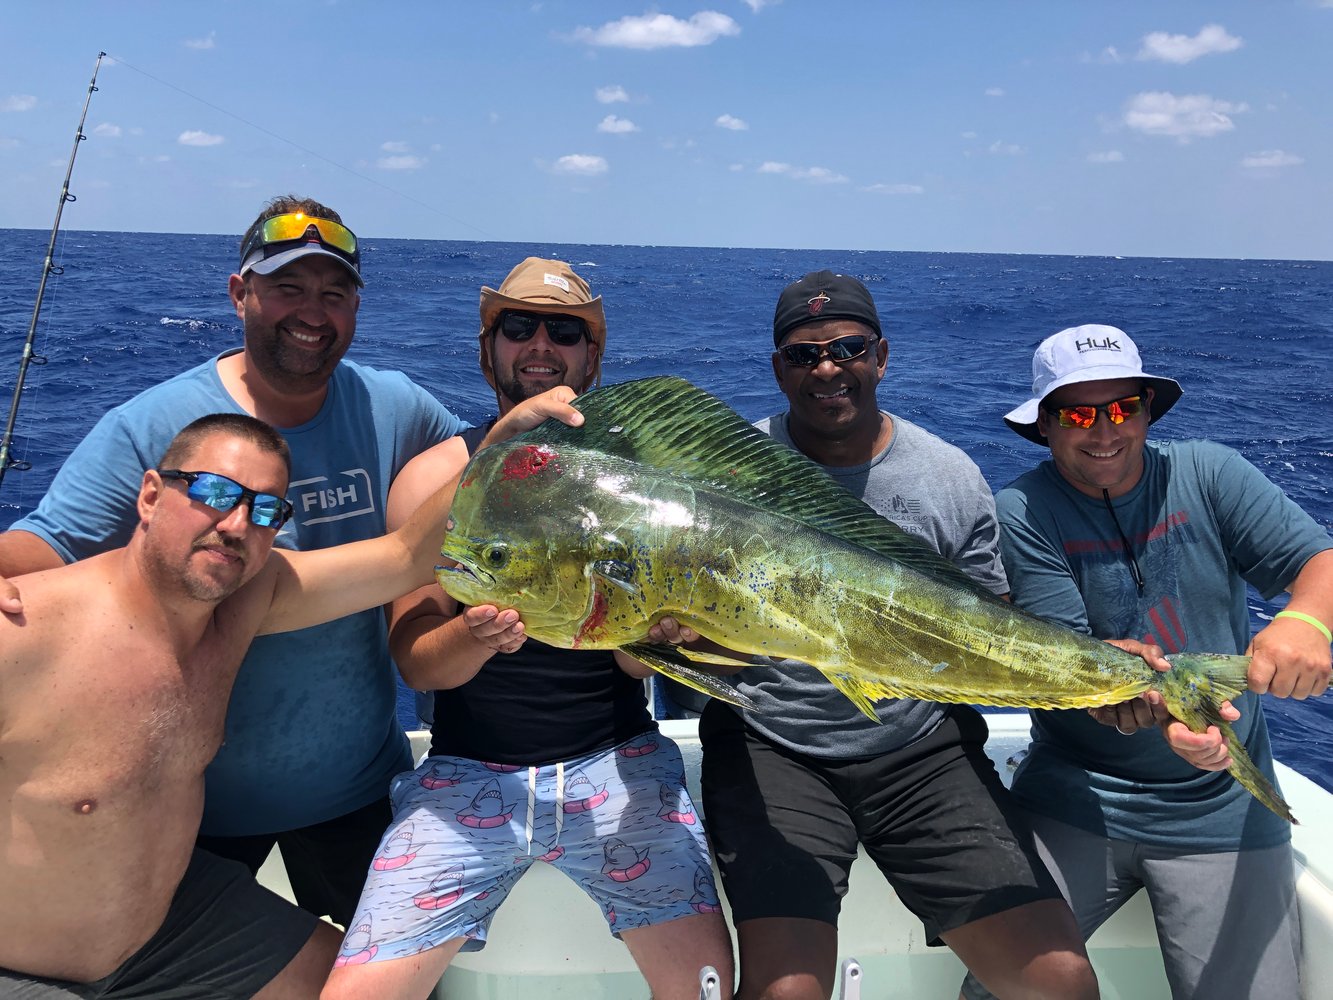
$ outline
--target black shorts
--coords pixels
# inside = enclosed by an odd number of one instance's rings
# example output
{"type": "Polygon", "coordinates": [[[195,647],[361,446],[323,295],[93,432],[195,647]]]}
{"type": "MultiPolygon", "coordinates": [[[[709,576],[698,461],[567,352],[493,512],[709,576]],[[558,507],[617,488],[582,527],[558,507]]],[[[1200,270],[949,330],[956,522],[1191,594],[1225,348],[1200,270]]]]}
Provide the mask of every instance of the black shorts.
{"type": "Polygon", "coordinates": [[[386,796],[350,813],[309,827],[277,833],[231,837],[199,835],[196,846],[216,855],[238,861],[256,874],[275,845],[279,847],[294,898],[301,907],[316,916],[328,916],[343,927],[348,926],[355,911],[366,876],[381,838],[393,817],[386,786],[386,796]]]}
{"type": "Polygon", "coordinates": [[[973,709],[955,705],[936,730],[905,748],[867,760],[824,759],[798,753],[757,735],[730,707],[714,701],[704,712],[699,728],[703,748],[702,797],[709,834],[735,921],[773,917],[809,918],[836,925],[859,842],[876,863],[905,906],[923,922],[931,945],[940,945],[939,934],[987,916],[1037,901],[1063,897],[1035,850],[1027,826],[983,748],[988,732],[984,719],[973,709]]]}
{"type": "Polygon", "coordinates": [[[243,866],[196,849],[161,927],[146,944],[109,976],[89,984],[70,983],[0,970],[0,997],[24,1000],[106,1000],[153,997],[162,1000],[211,1000],[252,997],[280,973],[304,946],[316,928],[316,919],[258,884],[243,866]]]}

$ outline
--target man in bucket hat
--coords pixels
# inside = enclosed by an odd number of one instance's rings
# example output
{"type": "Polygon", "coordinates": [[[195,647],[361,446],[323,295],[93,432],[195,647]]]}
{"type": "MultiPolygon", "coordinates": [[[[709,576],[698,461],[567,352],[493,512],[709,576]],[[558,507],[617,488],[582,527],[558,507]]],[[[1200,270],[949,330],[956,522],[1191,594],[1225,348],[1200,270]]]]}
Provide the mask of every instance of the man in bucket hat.
{"type": "MultiPolygon", "coordinates": [[[[1148,426],[1166,413],[1182,394],[1177,381],[1144,373],[1136,345],[1122,330],[1101,324],[1062,329],[1041,343],[1034,356],[1032,397],[1004,417],[1010,429],[1050,450],[1050,458],[997,493],[1002,551],[1015,602],[1027,610],[1126,648],[1159,669],[1168,669],[1162,650],[1252,654],[1249,691],[1236,701],[1235,731],[1266,776],[1274,781],[1271,750],[1258,693],[1300,698],[1322,694],[1330,678],[1329,623],[1333,621],[1333,543],[1326,532],[1237,452],[1206,440],[1148,442],[1148,426]],[[1245,584],[1269,598],[1289,590],[1288,607],[1251,639],[1245,584]]],[[[1030,813],[1041,851],[1069,899],[1086,937],[1143,886],[1149,892],[1173,997],[1271,998],[1299,996],[1299,939],[1289,824],[1268,811],[1222,770],[1230,761],[1217,729],[1195,735],[1145,697],[1108,709],[1033,712],[1032,748],[1014,777],[1014,795],[1030,813]],[[1160,720],[1165,740],[1148,731],[1160,720]]],[[[970,981],[963,994],[979,998],[987,994],[970,981]]]]}
{"type": "MultiPolygon", "coordinates": [[[[404,868],[376,863],[372,869],[324,998],[425,996],[460,950],[484,947],[493,916],[519,878],[537,861],[552,864],[577,881],[604,912],[612,933],[623,939],[657,999],[697,998],[700,967],[711,964],[719,971],[723,998],[731,995],[733,961],[701,824],[686,789],[680,751],[658,730],[647,709],[643,679],[651,670],[617,651],[559,649],[526,638],[517,611],[489,606],[461,608],[435,584],[393,603],[390,640],[394,657],[409,685],[435,693],[431,752],[416,771],[399,776],[394,785],[395,821],[383,839],[386,856],[410,836],[415,861],[404,868]]],[[[503,416],[523,400],[562,383],[582,393],[598,380],[607,329],[601,301],[565,262],[530,257],[515,267],[498,289],[481,289],[480,362],[503,416]]],[[[408,465],[393,485],[388,514],[391,526],[458,472],[486,430],[480,427],[425,453],[408,465]]]]}

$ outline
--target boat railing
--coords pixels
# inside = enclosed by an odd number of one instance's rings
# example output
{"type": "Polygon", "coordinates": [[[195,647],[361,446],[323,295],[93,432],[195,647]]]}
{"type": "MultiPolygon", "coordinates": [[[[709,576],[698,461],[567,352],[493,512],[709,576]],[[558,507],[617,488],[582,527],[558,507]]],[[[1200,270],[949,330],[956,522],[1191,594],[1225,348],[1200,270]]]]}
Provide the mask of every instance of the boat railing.
{"type": "MultiPolygon", "coordinates": [[[[436,1000],[522,1000],[561,996],[623,1000],[647,1000],[649,993],[625,946],[610,934],[601,910],[578,886],[550,865],[534,865],[498,910],[483,951],[458,953],[436,991],[436,1000]]],[[[846,1000],[955,1000],[965,969],[949,949],[927,947],[921,924],[899,901],[863,851],[853,866],[839,924],[841,982],[837,996],[846,1000]]],[[[1293,829],[1304,952],[1304,1000],[1333,997],[1333,796],[1286,766],[1278,765],[1283,792],[1302,823],[1293,829]]],[[[1095,933],[1088,946],[1105,1000],[1168,1000],[1169,996],[1147,894],[1141,892],[1095,933]]],[[[1012,771],[1007,761],[1027,745],[1026,714],[987,713],[992,734],[986,748],[1006,779],[1012,771]]],[[[694,721],[661,722],[663,733],[680,744],[691,793],[699,803],[698,775],[701,753],[694,721]]],[[[271,857],[260,877],[278,892],[288,891],[278,861],[271,857]]],[[[422,757],[429,742],[428,733],[413,734],[414,751],[422,757]]],[[[731,914],[719,881],[719,896],[728,922],[731,914]]]]}

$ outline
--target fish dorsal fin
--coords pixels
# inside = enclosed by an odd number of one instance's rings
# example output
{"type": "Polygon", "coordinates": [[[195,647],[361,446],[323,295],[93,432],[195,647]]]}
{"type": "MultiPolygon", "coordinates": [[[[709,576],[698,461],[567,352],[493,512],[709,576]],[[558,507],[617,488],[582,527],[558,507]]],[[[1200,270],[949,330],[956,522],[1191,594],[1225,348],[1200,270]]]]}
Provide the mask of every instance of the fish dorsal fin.
{"type": "Polygon", "coordinates": [[[987,592],[918,538],[905,532],[842,487],[809,458],[767,436],[717,398],[676,376],[660,376],[597,388],[577,398],[573,404],[585,415],[585,423],[577,429],[551,419],[514,440],[587,448],[650,465],[745,502],[794,519],[846,541],[888,557],[914,569],[982,593],[987,592]]]}

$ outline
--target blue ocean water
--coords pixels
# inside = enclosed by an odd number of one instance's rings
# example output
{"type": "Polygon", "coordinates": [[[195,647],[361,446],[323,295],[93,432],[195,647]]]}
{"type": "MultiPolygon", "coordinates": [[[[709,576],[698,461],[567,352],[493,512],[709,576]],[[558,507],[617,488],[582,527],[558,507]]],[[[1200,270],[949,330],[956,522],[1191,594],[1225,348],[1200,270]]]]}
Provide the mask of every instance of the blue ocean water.
{"type": "MultiPolygon", "coordinates": [[[[891,349],[889,372],[879,391],[882,404],[967,450],[996,489],[1040,459],[1044,452],[1005,429],[1000,416],[1027,396],[1032,348],[1046,335],[1068,325],[1098,321],[1122,327],[1137,339],[1150,372],[1180,379],[1186,395],[1154,432],[1158,437],[1210,437],[1238,449],[1326,527],[1333,527],[1333,396],[1327,367],[1333,352],[1333,263],[534,244],[364,239],[365,290],[351,358],[378,367],[403,369],[462,416],[476,423],[494,411],[494,399],[477,368],[478,291],[482,284],[498,285],[511,266],[529,254],[566,259],[604,296],[609,332],[605,382],[675,373],[718,395],[751,420],[777,411],[784,405],[770,368],[772,310],[781,287],[808,271],[827,267],[863,279],[877,300],[891,349]]],[[[33,509],[63,459],[103,411],[146,387],[241,343],[241,328],[226,295],[226,278],[236,265],[236,237],[68,231],[60,237],[55,259],[65,272],[49,281],[36,349],[49,363],[29,370],[12,454],[33,468],[8,472],[0,489],[0,528],[33,509]]],[[[0,229],[0,393],[10,398],[49,234],[0,229]]],[[[1279,757],[1333,791],[1333,696],[1306,702],[1266,699],[1279,757]]],[[[1276,609],[1252,594],[1255,628],[1276,609]]]]}

